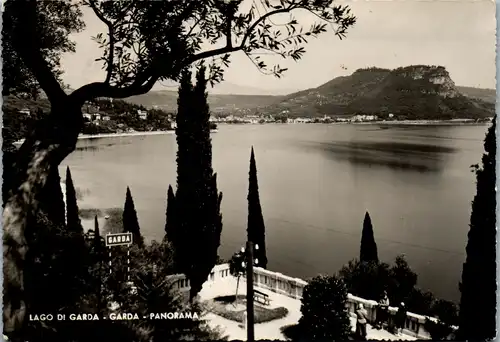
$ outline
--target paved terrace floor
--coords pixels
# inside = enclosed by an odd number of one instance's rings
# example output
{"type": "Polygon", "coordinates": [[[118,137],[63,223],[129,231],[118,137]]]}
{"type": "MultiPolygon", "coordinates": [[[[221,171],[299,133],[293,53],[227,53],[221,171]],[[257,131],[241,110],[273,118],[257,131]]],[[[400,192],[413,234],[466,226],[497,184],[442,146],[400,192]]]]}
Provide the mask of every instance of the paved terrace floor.
{"type": "MultiPolygon", "coordinates": [[[[287,316],[281,319],[255,325],[255,339],[273,339],[286,340],[285,336],[281,333],[280,328],[287,325],[297,324],[301,315],[300,311],[301,301],[284,295],[278,294],[268,290],[256,287],[258,290],[269,295],[271,302],[269,308],[283,307],[287,308],[289,312],[287,316]]],[[[214,282],[206,282],[202,290],[199,295],[202,302],[212,299],[216,297],[235,294],[236,288],[236,278],[229,276],[214,282]]],[[[212,328],[218,327],[230,340],[246,340],[246,330],[242,328],[241,323],[226,319],[212,313],[208,313],[205,317],[212,328]]],[[[375,339],[380,340],[416,340],[416,338],[406,335],[400,336],[396,336],[384,330],[377,330],[368,325],[367,328],[367,339],[371,340],[375,339]]],[[[246,295],[246,282],[240,279],[240,283],[237,294],[246,295]]],[[[351,323],[352,331],[355,331],[356,318],[351,317],[351,323]]]]}

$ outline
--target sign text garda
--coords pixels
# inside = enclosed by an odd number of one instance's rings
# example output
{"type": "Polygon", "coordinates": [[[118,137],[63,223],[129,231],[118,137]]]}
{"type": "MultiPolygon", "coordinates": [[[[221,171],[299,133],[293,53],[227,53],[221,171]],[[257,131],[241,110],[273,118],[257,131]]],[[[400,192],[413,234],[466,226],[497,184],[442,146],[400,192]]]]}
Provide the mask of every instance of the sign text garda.
{"type": "Polygon", "coordinates": [[[106,237],[106,246],[108,247],[122,245],[130,245],[132,242],[132,233],[116,233],[114,234],[107,234],[106,237]]]}

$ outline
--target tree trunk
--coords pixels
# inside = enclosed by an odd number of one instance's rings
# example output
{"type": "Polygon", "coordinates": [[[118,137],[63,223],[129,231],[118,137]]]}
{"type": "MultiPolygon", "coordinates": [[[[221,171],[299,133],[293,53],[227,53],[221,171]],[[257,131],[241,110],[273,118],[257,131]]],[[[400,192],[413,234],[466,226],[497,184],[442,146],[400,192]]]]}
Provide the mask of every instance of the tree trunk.
{"type": "Polygon", "coordinates": [[[55,168],[75,149],[78,136],[82,126],[82,117],[81,110],[76,106],[71,106],[67,105],[54,108],[51,114],[37,126],[35,130],[29,135],[17,153],[15,165],[15,174],[13,183],[10,187],[9,198],[5,205],[3,214],[4,282],[4,333],[13,335],[21,329],[25,323],[25,317],[29,308],[24,283],[27,262],[26,257],[29,248],[30,234],[28,227],[28,221],[35,216],[39,208],[41,194],[45,186],[49,173],[55,168]]]}

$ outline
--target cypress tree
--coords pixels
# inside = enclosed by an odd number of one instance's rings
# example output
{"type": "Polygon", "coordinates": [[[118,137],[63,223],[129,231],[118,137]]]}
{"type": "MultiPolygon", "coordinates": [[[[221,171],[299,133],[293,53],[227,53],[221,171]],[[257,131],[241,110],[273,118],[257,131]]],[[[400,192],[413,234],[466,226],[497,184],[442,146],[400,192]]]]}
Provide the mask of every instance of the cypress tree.
{"type": "Polygon", "coordinates": [[[176,241],[175,236],[175,228],[174,221],[176,209],[175,206],[175,195],[173,189],[171,185],[169,185],[167,196],[166,222],[165,229],[165,240],[172,242],[176,241]]]}
{"type": "Polygon", "coordinates": [[[79,210],[77,202],[76,193],[69,166],[66,171],[66,224],[69,231],[83,233],[83,229],[79,215],[79,210]]]}
{"type": "Polygon", "coordinates": [[[254,256],[258,261],[258,267],[267,268],[267,262],[268,262],[266,253],[265,232],[265,226],[260,201],[257,176],[257,171],[253,146],[251,150],[249,174],[249,187],[247,199],[248,201],[248,211],[247,230],[248,240],[258,245],[259,249],[254,251],[254,256]]]}
{"type": "Polygon", "coordinates": [[[201,289],[217,260],[222,228],[222,217],[220,213],[220,205],[223,195],[217,191],[217,179],[212,168],[212,151],[209,121],[210,116],[206,90],[207,82],[205,75],[206,68],[202,65],[196,75],[197,82],[193,88],[191,81],[191,73],[186,70],[182,74],[179,90],[176,134],[178,147],[177,158],[177,190],[175,195],[169,190],[167,209],[167,222],[166,227],[167,239],[172,243],[175,252],[174,258],[177,271],[185,274],[190,281],[190,299],[192,300],[201,289]]]}
{"type": "Polygon", "coordinates": [[[186,250],[182,245],[189,233],[187,232],[188,226],[187,217],[189,217],[189,211],[194,209],[193,202],[189,200],[189,194],[193,192],[193,185],[190,180],[194,178],[192,175],[192,167],[195,157],[190,156],[189,149],[193,144],[190,134],[191,129],[189,120],[187,120],[192,113],[192,94],[193,88],[191,80],[191,74],[188,70],[184,70],[181,75],[177,101],[178,109],[176,117],[176,139],[178,147],[176,160],[177,164],[177,190],[175,196],[170,185],[167,201],[166,239],[172,244],[174,252],[174,268],[177,273],[181,273],[190,268],[190,261],[188,255],[184,255],[186,250]]]}
{"type": "Polygon", "coordinates": [[[477,165],[473,166],[476,176],[476,194],[473,200],[470,221],[470,227],[466,249],[466,260],[463,266],[462,279],[460,286],[461,295],[458,340],[485,340],[494,339],[496,332],[496,221],[496,192],[495,188],[496,176],[495,168],[496,164],[496,116],[493,123],[489,129],[484,142],[484,151],[481,168],[477,165]]]}
{"type": "Polygon", "coordinates": [[[99,314],[101,313],[102,307],[102,257],[101,252],[103,251],[101,243],[101,239],[99,226],[97,214],[94,219],[94,231],[93,244],[95,260],[98,264],[97,269],[97,273],[95,276],[97,284],[96,290],[97,308],[99,314]]]}
{"type": "Polygon", "coordinates": [[[94,240],[93,244],[96,251],[99,251],[101,242],[100,229],[99,230],[98,218],[96,214],[94,221],[94,240]]]}
{"type": "Polygon", "coordinates": [[[377,246],[374,238],[374,234],[371,220],[370,216],[367,211],[364,218],[360,250],[360,262],[379,262],[378,257],[377,246]]]}
{"type": "Polygon", "coordinates": [[[137,214],[132,196],[129,187],[127,187],[125,204],[123,214],[123,224],[124,232],[129,232],[133,234],[133,243],[138,245],[139,247],[143,247],[143,237],[141,236],[139,224],[137,214]]]}

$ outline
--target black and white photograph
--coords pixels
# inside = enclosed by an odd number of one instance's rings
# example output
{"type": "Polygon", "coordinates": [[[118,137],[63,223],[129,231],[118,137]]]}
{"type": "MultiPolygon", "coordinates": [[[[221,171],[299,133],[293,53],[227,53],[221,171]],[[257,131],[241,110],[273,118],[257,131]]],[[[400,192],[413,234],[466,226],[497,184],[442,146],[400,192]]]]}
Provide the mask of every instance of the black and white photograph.
{"type": "Polygon", "coordinates": [[[3,341],[40,342],[293,341],[433,340],[476,341],[494,340],[497,334],[496,169],[496,2],[489,0],[3,0],[2,5],[2,139],[3,341]]]}

